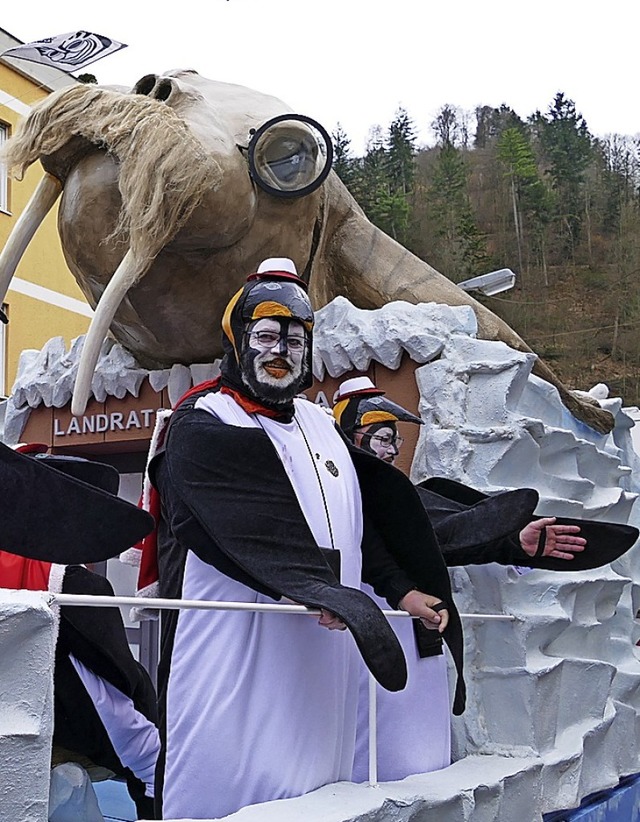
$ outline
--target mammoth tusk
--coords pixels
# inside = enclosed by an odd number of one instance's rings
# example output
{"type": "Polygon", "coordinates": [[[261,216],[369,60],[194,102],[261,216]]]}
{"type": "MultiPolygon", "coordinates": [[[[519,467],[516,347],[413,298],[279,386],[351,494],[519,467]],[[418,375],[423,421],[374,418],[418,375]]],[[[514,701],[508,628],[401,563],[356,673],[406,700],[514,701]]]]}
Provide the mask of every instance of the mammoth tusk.
{"type": "Polygon", "coordinates": [[[3,302],[14,274],[33,236],[55,203],[62,191],[62,183],[51,174],[45,173],[14,227],[0,255],[0,303],[3,302]]]}
{"type": "Polygon", "coordinates": [[[84,342],[75,383],[70,412],[77,417],[85,412],[91,390],[92,380],[100,351],[110,325],[119,306],[129,289],[139,281],[150,265],[152,260],[147,258],[144,262],[129,249],[105,289],[97,306],[84,342]]]}

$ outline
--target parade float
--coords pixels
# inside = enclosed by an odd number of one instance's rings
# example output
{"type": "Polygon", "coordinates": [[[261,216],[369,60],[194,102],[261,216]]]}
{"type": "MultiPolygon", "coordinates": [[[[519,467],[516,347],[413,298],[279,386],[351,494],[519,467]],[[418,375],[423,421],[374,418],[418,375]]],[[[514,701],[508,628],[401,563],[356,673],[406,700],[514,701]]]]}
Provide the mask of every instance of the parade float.
{"type": "MultiPolygon", "coordinates": [[[[216,374],[222,309],[247,275],[267,255],[292,257],[306,279],[317,311],[311,400],[330,406],[339,381],[364,373],[425,422],[408,436],[401,467],[416,483],[430,476],[447,476],[488,492],[526,486],[540,493],[539,513],[638,525],[638,460],[631,441],[631,415],[603,390],[571,393],[508,326],[467,294],[371,225],[330,167],[330,142],[321,126],[272,97],[184,72],[144,77],[131,90],[81,86],[53,94],[35,110],[10,146],[9,161],[18,170],[39,159],[46,170],[41,185],[0,257],[0,294],[4,292],[39,221],[60,197],[59,228],[67,263],[96,313],[89,333],[69,350],[56,338],[41,351],[25,352],[7,410],[5,439],[43,441],[55,452],[93,456],[130,455],[134,473],[140,473],[157,409],[170,407],[186,388],[216,374]]],[[[637,612],[640,605],[638,554],[634,547],[616,562],[590,571],[559,573],[493,565],[454,568],[451,573],[459,610],[488,617],[465,623],[468,707],[454,722],[454,764],[444,770],[387,784],[326,786],[306,796],[243,809],[229,818],[244,820],[495,820],[531,819],[578,806],[584,798],[640,771],[638,686],[640,679],[637,612]]],[[[17,657],[47,657],[46,600],[34,603],[3,594],[3,635],[17,657]],[[30,619],[44,626],[36,651],[8,630],[9,620],[30,619]]],[[[51,724],[46,701],[23,710],[7,705],[1,741],[24,782],[24,751],[34,746],[43,757],[51,724]]],[[[13,668],[7,688],[29,692],[18,671],[31,677],[32,664],[13,668]]],[[[40,771],[22,793],[46,799],[45,775],[40,771]]]]}

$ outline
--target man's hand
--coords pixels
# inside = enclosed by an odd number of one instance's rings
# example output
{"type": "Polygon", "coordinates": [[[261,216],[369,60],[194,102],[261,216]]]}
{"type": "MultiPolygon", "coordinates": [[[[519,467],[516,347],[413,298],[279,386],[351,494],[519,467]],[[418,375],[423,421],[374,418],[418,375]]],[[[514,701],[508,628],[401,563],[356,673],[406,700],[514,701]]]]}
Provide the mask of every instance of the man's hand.
{"type": "Polygon", "coordinates": [[[342,631],[346,630],[346,626],[336,615],[329,611],[321,608],[320,614],[321,613],[318,624],[331,630],[338,630],[342,631]]]}
{"type": "Polygon", "coordinates": [[[541,534],[546,528],[546,542],[542,555],[567,560],[572,560],[575,553],[583,551],[586,544],[586,539],[575,535],[580,532],[579,526],[569,525],[555,525],[556,517],[548,517],[530,522],[519,534],[520,543],[523,550],[531,557],[535,556],[538,549],[541,534]]]}
{"type": "MultiPolygon", "coordinates": [[[[339,630],[341,631],[346,630],[346,625],[333,613],[325,609],[320,609],[320,616],[318,622],[318,624],[331,630],[339,630]]],[[[296,605],[300,605],[300,603],[283,596],[282,601],[283,605],[285,602],[296,605]]]]}
{"type": "Polygon", "coordinates": [[[442,600],[437,597],[426,594],[417,590],[411,590],[399,601],[399,608],[409,613],[413,616],[420,617],[421,621],[426,628],[442,633],[447,626],[449,619],[449,614],[447,608],[439,608],[444,604],[442,600]],[[439,607],[438,611],[434,610],[434,606],[439,607]]]}

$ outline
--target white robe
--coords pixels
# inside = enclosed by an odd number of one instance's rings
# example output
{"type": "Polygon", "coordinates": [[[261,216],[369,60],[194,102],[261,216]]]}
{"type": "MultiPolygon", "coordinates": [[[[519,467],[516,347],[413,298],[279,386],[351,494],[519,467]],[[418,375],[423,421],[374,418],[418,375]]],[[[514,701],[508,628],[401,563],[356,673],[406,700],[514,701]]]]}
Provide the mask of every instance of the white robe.
{"type": "MultiPolygon", "coordinates": [[[[317,619],[309,616],[187,610],[179,613],[167,692],[167,742],[162,814],[167,818],[218,818],[250,804],[300,795],[327,783],[350,779],[353,763],[358,692],[359,655],[349,632],[329,631],[317,625],[317,619]]],[[[332,419],[318,407],[304,400],[295,400],[297,422],[280,423],[266,417],[246,414],[230,396],[216,393],[197,400],[197,405],[229,425],[263,428],[272,441],[290,479],[304,515],[319,546],[333,547],[318,481],[322,483],[334,544],[341,552],[343,585],[360,587],[362,522],[360,490],[348,451],[334,430],[332,419]]],[[[188,551],[183,586],[184,598],[257,602],[273,601],[223,574],[188,551]]],[[[263,478],[267,495],[269,477],[263,478]]]]}
{"type": "Polygon", "coordinates": [[[127,696],[109,682],[93,672],[71,654],[70,660],[89,695],[110,739],[115,752],[123,765],[131,770],[135,776],[145,784],[145,796],[154,797],[154,788],[155,772],[160,745],[158,729],[154,724],[136,709],[132,699],[127,696]]]}
{"type": "MultiPolygon", "coordinates": [[[[377,760],[378,780],[382,782],[398,780],[412,774],[429,772],[447,767],[451,761],[451,737],[450,698],[448,686],[446,658],[444,654],[425,658],[418,657],[411,619],[393,618],[391,624],[403,648],[407,662],[408,678],[406,687],[401,691],[392,693],[376,685],[377,729],[377,760]]],[[[352,778],[353,782],[364,782],[369,780],[369,673],[363,663],[360,667],[360,683],[355,760],[352,778]]],[[[370,586],[363,584],[362,589],[383,609],[389,608],[388,603],[376,595],[370,586]]]]}

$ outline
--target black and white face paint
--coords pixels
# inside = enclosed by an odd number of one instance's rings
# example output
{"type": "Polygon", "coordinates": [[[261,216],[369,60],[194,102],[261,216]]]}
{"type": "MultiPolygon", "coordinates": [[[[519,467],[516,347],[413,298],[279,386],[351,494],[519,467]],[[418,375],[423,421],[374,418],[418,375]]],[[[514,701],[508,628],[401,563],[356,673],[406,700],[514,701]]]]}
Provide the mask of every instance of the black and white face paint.
{"type": "Polygon", "coordinates": [[[354,433],[354,443],[360,447],[386,462],[393,464],[399,453],[400,448],[404,440],[398,433],[394,423],[378,423],[363,427],[354,433]]]}
{"type": "Polygon", "coordinates": [[[308,344],[308,335],[303,325],[295,320],[264,318],[250,324],[245,332],[245,341],[241,357],[241,372],[242,380],[256,396],[273,403],[288,402],[299,393],[306,379],[308,370],[306,352],[308,344]]]}

